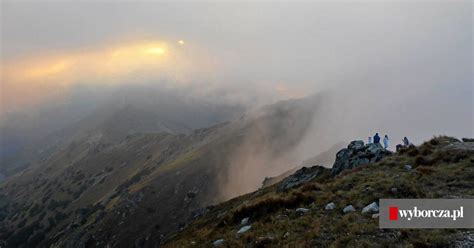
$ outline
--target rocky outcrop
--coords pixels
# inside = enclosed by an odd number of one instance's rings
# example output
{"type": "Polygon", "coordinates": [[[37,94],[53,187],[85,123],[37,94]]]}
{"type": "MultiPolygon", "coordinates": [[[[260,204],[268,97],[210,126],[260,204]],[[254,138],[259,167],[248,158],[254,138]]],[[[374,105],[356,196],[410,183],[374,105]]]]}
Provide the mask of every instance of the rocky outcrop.
{"type": "Polygon", "coordinates": [[[290,176],[284,179],[278,189],[280,191],[286,191],[288,190],[299,186],[314,179],[319,176],[326,174],[331,170],[321,166],[313,166],[311,167],[303,167],[290,176]]]}
{"type": "Polygon", "coordinates": [[[391,152],[385,149],[378,143],[366,144],[362,141],[358,140],[359,141],[352,141],[348,146],[348,147],[341,150],[337,153],[335,162],[330,173],[335,176],[346,170],[350,170],[359,166],[367,164],[376,162],[380,160],[385,156],[390,154],[391,152]]]}

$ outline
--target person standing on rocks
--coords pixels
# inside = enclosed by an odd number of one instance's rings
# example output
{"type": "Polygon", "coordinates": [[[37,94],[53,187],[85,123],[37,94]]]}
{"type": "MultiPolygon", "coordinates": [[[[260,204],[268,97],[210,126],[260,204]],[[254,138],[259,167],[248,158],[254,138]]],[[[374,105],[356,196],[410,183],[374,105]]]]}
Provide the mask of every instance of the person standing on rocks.
{"type": "Polygon", "coordinates": [[[380,143],[380,137],[378,133],[376,133],[373,138],[373,143],[378,144],[380,143]]]}
{"type": "Polygon", "coordinates": [[[389,145],[389,139],[387,135],[385,135],[383,140],[384,148],[385,149],[387,149],[389,145]]]}
{"type": "Polygon", "coordinates": [[[408,141],[407,137],[404,137],[403,141],[403,145],[406,147],[408,147],[410,144],[409,139],[408,141]]]}

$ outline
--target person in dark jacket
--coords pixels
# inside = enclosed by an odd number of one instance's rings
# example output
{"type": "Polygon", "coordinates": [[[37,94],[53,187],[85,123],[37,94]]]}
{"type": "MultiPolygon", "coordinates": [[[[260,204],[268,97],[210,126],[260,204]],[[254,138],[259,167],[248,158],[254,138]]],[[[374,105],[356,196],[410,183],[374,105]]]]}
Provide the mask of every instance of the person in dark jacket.
{"type": "Polygon", "coordinates": [[[380,137],[378,133],[376,133],[373,138],[373,143],[377,144],[380,143],[380,137]]]}
{"type": "Polygon", "coordinates": [[[410,143],[408,139],[406,138],[408,137],[404,137],[402,141],[403,141],[403,145],[407,147],[411,144],[410,143]]]}

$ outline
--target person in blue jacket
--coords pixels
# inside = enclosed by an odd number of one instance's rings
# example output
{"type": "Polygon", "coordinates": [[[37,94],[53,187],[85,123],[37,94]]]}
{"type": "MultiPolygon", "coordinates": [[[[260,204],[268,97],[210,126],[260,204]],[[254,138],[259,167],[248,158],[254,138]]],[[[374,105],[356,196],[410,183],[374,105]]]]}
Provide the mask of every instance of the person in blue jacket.
{"type": "Polygon", "coordinates": [[[373,143],[377,144],[380,143],[380,137],[378,133],[376,133],[373,138],[373,143]]]}

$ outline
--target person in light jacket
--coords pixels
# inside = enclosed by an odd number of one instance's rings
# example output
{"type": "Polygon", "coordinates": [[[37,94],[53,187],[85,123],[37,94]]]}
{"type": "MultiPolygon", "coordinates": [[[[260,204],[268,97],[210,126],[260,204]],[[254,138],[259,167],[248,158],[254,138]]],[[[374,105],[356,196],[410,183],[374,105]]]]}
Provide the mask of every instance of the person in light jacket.
{"type": "Polygon", "coordinates": [[[387,135],[385,135],[383,140],[384,148],[385,149],[387,149],[389,145],[389,139],[387,135]]]}

